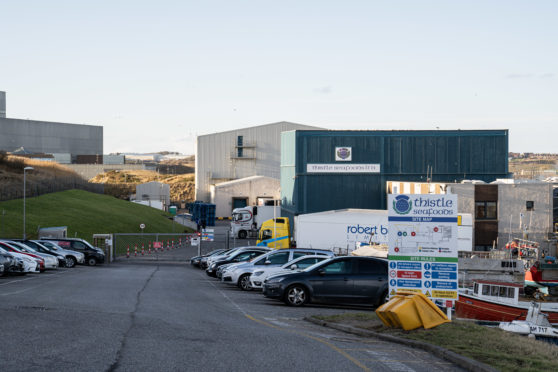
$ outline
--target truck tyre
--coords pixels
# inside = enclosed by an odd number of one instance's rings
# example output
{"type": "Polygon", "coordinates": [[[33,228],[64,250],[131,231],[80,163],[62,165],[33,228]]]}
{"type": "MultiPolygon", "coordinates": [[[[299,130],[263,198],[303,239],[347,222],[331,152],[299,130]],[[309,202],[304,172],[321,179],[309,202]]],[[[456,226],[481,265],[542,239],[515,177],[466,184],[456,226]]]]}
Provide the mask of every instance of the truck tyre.
{"type": "Polygon", "coordinates": [[[252,290],[252,288],[250,284],[250,274],[245,274],[241,276],[238,281],[238,287],[244,291],[248,291],[252,290]]]}
{"type": "Polygon", "coordinates": [[[238,234],[239,238],[241,239],[245,239],[247,236],[247,232],[244,230],[240,230],[238,234]]]}
{"type": "Polygon", "coordinates": [[[297,307],[303,306],[308,300],[308,291],[305,287],[301,285],[296,284],[287,288],[285,292],[284,299],[285,303],[290,306],[297,307]]]}

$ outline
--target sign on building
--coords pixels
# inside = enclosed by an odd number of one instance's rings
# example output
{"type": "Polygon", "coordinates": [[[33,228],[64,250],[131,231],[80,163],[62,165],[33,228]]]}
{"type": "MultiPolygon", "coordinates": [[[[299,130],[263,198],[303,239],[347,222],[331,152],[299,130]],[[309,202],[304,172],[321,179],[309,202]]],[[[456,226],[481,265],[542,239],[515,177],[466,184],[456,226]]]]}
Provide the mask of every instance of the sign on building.
{"type": "Polygon", "coordinates": [[[455,301],[458,297],[458,242],[457,238],[458,230],[457,196],[449,194],[406,195],[402,194],[397,195],[389,194],[388,201],[389,273],[389,286],[390,296],[394,295],[399,290],[406,290],[423,293],[433,300],[437,299],[455,301]]]}

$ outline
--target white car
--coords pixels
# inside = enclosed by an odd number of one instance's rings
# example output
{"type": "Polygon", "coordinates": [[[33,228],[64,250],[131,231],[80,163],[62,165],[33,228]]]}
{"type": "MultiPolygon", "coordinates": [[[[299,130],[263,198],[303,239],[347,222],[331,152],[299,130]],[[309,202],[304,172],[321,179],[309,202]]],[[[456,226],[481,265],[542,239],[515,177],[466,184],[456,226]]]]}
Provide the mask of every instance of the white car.
{"type": "Polygon", "coordinates": [[[35,259],[27,255],[14,252],[7,251],[0,247],[0,251],[2,254],[6,254],[10,255],[23,264],[23,268],[22,272],[24,273],[33,272],[40,273],[40,266],[39,262],[35,259]]]}
{"type": "Polygon", "coordinates": [[[250,286],[255,289],[261,289],[266,278],[275,275],[301,271],[317,263],[332,257],[321,255],[308,255],[300,257],[294,259],[279,267],[264,267],[264,268],[255,270],[250,277],[250,286]]]}

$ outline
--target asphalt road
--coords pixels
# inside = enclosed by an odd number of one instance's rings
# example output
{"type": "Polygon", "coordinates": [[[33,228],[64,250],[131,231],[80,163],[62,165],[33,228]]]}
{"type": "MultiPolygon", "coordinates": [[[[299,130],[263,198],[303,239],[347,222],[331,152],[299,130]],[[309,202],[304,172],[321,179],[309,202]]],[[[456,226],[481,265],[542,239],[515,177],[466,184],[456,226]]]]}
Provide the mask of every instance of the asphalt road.
{"type": "Polygon", "coordinates": [[[317,306],[291,308],[253,292],[244,292],[206,276],[204,272],[187,264],[187,258],[197,252],[197,248],[185,248],[161,254],[156,261],[152,257],[123,259],[114,264],[95,267],[78,267],[22,277],[0,278],[0,371],[44,370],[71,371],[291,371],[311,370],[332,371],[436,371],[460,370],[454,366],[423,351],[374,339],[365,339],[308,323],[302,319],[311,314],[333,314],[355,311],[370,311],[365,309],[317,306]]]}

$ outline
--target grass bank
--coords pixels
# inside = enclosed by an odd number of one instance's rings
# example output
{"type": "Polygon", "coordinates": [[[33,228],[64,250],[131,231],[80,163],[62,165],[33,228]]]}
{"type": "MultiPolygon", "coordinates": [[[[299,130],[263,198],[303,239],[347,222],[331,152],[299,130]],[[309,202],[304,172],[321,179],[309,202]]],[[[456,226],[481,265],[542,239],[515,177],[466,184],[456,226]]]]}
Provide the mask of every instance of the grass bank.
{"type": "Polygon", "coordinates": [[[501,371],[526,372],[554,371],[558,370],[558,346],[552,345],[525,337],[503,331],[498,328],[492,328],[478,325],[473,322],[455,320],[431,329],[419,329],[411,331],[385,327],[374,312],[368,313],[357,313],[328,316],[315,316],[315,318],[330,322],[339,323],[376,332],[428,343],[443,347],[449,350],[491,366],[501,371]]]}
{"type": "MultiPolygon", "coordinates": [[[[110,196],[97,194],[79,190],[70,190],[26,198],[26,233],[29,238],[37,238],[39,227],[68,226],[68,237],[78,237],[91,241],[94,233],[141,233],[140,224],[145,224],[144,233],[176,233],[191,232],[191,230],[173,222],[169,213],[145,206],[118,199],[110,196]]],[[[23,199],[0,202],[0,237],[7,238],[21,238],[23,233],[23,199]]]]}

